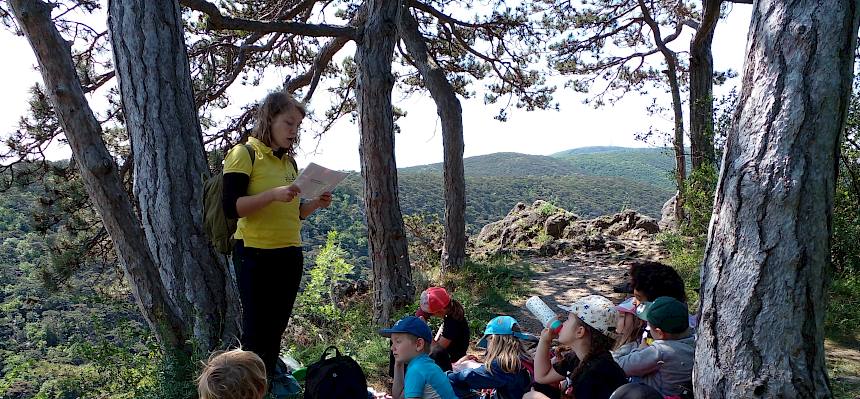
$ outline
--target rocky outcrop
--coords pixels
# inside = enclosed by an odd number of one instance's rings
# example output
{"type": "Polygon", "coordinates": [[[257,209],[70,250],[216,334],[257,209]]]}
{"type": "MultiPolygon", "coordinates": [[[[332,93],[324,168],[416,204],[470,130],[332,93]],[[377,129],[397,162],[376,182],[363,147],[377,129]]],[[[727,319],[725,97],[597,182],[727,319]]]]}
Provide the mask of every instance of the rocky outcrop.
{"type": "Polygon", "coordinates": [[[475,248],[480,252],[549,255],[560,253],[585,252],[606,250],[624,250],[629,240],[652,240],[660,228],[654,219],[631,210],[592,219],[583,220],[574,214],[539,199],[529,206],[519,202],[502,220],[486,225],[476,238],[475,248]]]}
{"type": "Polygon", "coordinates": [[[661,218],[658,224],[660,229],[666,231],[673,230],[677,229],[678,225],[675,215],[675,210],[677,203],[677,193],[673,196],[663,205],[661,213],[661,218]]]}

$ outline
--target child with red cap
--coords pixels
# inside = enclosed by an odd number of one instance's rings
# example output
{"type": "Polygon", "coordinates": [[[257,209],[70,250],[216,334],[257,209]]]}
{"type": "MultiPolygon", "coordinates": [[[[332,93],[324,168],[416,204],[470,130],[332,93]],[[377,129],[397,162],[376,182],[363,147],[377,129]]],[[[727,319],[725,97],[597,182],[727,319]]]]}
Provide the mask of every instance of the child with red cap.
{"type": "MultiPolygon", "coordinates": [[[[430,287],[420,294],[419,308],[414,315],[428,322],[433,316],[442,318],[442,325],[435,335],[432,343],[430,356],[443,371],[452,371],[452,363],[464,357],[468,348],[470,337],[469,325],[465,317],[463,306],[456,300],[451,297],[444,287],[430,287]]],[[[393,359],[389,366],[389,375],[393,374],[393,359]]]]}

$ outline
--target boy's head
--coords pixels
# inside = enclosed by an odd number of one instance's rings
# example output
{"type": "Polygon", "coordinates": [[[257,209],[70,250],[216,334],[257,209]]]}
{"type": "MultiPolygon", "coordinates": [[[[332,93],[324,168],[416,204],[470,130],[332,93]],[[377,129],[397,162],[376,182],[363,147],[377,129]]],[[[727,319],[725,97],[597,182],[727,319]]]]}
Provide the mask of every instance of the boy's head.
{"type": "Polygon", "coordinates": [[[648,261],[632,263],[629,270],[631,287],[635,297],[641,302],[647,302],[652,301],[659,297],[664,296],[672,297],[682,302],[686,302],[687,299],[683,280],[673,267],[658,262],[648,261]]]}
{"type": "Polygon", "coordinates": [[[198,379],[198,390],[200,399],[262,399],[266,392],[267,386],[265,365],[259,356],[252,352],[239,349],[235,349],[230,351],[213,353],[205,364],[203,369],[198,379]]]}
{"type": "Polygon", "coordinates": [[[671,340],[687,332],[689,326],[687,306],[683,303],[674,298],[666,296],[662,296],[645,306],[645,309],[638,316],[644,320],[648,321],[652,329],[652,333],[656,339],[671,340]]]}
{"type": "Polygon", "coordinates": [[[380,334],[387,337],[390,337],[392,341],[391,346],[395,359],[405,362],[409,361],[422,353],[430,353],[432,338],[432,333],[429,327],[424,321],[417,317],[413,316],[407,316],[397,322],[391,328],[380,330],[380,334]]]}

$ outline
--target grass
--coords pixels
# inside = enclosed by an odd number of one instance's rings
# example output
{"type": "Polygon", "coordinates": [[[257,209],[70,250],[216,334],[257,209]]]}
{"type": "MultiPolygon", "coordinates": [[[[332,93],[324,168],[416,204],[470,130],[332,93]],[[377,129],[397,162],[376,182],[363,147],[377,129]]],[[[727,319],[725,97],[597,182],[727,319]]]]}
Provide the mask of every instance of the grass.
{"type": "Polygon", "coordinates": [[[828,352],[827,360],[828,374],[831,379],[831,386],[833,397],[839,399],[853,399],[860,398],[860,364],[857,360],[858,355],[856,350],[852,351],[837,347],[838,343],[828,340],[825,343],[825,351],[828,352]]]}
{"type": "Polygon", "coordinates": [[[497,315],[514,313],[516,309],[510,302],[529,293],[528,283],[533,273],[529,264],[515,260],[507,256],[496,256],[479,261],[467,262],[460,271],[446,275],[440,283],[454,292],[454,298],[461,302],[464,307],[473,337],[478,337],[482,332],[488,321],[497,315]]]}
{"type": "Polygon", "coordinates": [[[856,348],[860,339],[860,276],[847,274],[835,277],[830,285],[825,324],[828,338],[844,345],[852,345],[856,348]]]}

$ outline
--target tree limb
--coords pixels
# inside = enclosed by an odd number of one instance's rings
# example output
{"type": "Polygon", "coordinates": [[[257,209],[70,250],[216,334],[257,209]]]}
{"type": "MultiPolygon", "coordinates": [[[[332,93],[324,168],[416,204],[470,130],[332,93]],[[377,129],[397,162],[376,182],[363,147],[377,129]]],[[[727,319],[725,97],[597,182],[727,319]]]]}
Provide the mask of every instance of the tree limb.
{"type": "Polygon", "coordinates": [[[359,36],[357,28],[349,26],[340,26],[325,24],[312,24],[292,22],[259,21],[229,17],[222,14],[216,5],[205,0],[180,0],[181,5],[206,14],[209,18],[208,22],[210,29],[219,30],[237,30],[266,33],[280,32],[313,37],[345,37],[356,41],[359,36]]]}

